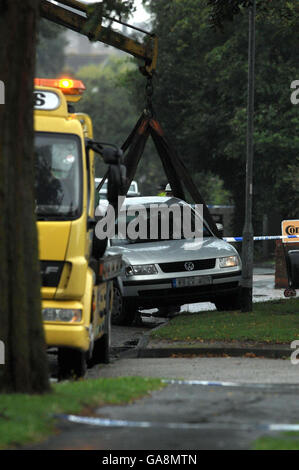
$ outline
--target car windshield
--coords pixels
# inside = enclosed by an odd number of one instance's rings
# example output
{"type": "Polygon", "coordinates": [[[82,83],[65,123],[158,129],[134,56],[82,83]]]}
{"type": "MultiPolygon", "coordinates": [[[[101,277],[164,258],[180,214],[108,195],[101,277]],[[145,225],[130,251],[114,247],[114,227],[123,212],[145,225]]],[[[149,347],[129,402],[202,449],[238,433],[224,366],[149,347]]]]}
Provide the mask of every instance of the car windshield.
{"type": "MultiPolygon", "coordinates": [[[[187,212],[187,216],[189,215],[188,227],[186,227],[186,221],[184,218],[186,215],[182,209],[184,205],[178,204],[180,211],[176,212],[169,211],[168,213],[153,212],[148,208],[140,213],[137,208],[135,214],[127,213],[116,220],[115,232],[115,236],[111,238],[111,246],[123,245],[131,243],[141,243],[180,239],[187,239],[193,237],[187,235],[190,231],[194,232],[195,228],[195,222],[200,220],[199,215],[189,206],[191,212],[187,212]]],[[[213,236],[205,224],[199,223],[199,232],[198,236],[208,237],[213,236]]]]}
{"type": "Polygon", "coordinates": [[[36,206],[36,211],[38,219],[51,218],[67,219],[80,216],[82,203],[81,179],[82,169],[80,142],[78,136],[53,133],[36,133],[35,138],[35,184],[36,206]]]}

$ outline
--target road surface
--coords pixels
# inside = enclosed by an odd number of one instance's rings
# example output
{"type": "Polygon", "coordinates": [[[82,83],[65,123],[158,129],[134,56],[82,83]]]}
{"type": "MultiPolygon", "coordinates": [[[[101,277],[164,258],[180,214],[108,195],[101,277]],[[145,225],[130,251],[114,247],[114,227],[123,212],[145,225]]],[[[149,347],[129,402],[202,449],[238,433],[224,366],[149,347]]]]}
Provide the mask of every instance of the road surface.
{"type": "MultiPolygon", "coordinates": [[[[59,422],[60,433],[33,449],[70,449],[121,450],[131,451],[134,456],[134,450],[193,450],[200,451],[206,449],[251,449],[255,439],[264,435],[277,435],[282,425],[291,425],[299,423],[298,403],[299,385],[299,365],[292,365],[289,359],[235,358],[228,357],[224,358],[177,358],[133,359],[115,357],[111,364],[96,366],[88,371],[87,378],[129,376],[159,377],[167,380],[174,379],[174,383],[168,383],[164,389],[153,392],[150,396],[124,406],[106,406],[94,411],[92,418],[81,417],[89,420],[84,423],[74,423],[66,420],[59,422]],[[277,430],[272,431],[274,424],[277,430]],[[183,379],[183,383],[176,382],[183,379]]],[[[146,323],[138,327],[113,327],[112,347],[133,347],[141,337],[155,322],[164,320],[147,318],[146,323]]],[[[274,280],[273,271],[255,271],[254,286],[254,301],[283,297],[283,290],[274,291],[274,280]]],[[[195,311],[215,307],[211,304],[192,304],[181,309],[195,311]]]]}

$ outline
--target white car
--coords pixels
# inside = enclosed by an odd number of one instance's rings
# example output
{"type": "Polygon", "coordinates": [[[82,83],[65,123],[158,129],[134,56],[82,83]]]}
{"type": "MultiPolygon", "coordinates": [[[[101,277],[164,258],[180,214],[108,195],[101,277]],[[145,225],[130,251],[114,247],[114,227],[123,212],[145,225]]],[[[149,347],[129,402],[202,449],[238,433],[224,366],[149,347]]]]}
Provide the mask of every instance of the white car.
{"type": "MultiPolygon", "coordinates": [[[[218,310],[235,309],[240,308],[241,260],[236,250],[233,246],[214,235],[208,226],[204,222],[203,227],[203,236],[196,249],[194,244],[197,240],[182,236],[177,240],[171,235],[166,239],[138,238],[134,241],[131,237],[122,238],[117,234],[110,239],[108,252],[112,254],[121,254],[124,262],[122,273],[115,284],[114,291],[114,306],[111,320],[115,324],[132,324],[137,310],[153,308],[158,308],[164,312],[175,311],[183,304],[205,301],[213,302],[218,310]]],[[[149,210],[150,205],[164,204],[168,205],[177,204],[181,207],[189,206],[193,220],[200,215],[185,202],[173,197],[143,197],[141,198],[126,198],[124,203],[126,208],[136,205],[143,205],[149,210]]],[[[132,216],[127,219],[126,224],[133,220],[132,216]]]]}

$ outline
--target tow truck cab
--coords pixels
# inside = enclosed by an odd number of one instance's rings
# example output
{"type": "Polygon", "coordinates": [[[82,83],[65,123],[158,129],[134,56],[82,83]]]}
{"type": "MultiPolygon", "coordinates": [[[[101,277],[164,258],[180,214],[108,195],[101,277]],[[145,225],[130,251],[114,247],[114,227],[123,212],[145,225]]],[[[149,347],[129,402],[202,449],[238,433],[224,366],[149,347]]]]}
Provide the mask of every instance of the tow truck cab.
{"type": "Polygon", "coordinates": [[[121,267],[121,257],[104,257],[95,260],[93,251],[95,198],[94,177],[94,152],[86,150],[86,139],[93,139],[92,122],[88,115],[73,113],[72,104],[80,99],[85,87],[81,81],[36,79],[35,84],[35,180],[36,212],[38,229],[42,287],[42,312],[47,346],[58,348],[58,363],[60,376],[70,375],[83,376],[87,362],[107,362],[109,357],[109,329],[112,304],[112,280],[119,274],[121,267]]]}

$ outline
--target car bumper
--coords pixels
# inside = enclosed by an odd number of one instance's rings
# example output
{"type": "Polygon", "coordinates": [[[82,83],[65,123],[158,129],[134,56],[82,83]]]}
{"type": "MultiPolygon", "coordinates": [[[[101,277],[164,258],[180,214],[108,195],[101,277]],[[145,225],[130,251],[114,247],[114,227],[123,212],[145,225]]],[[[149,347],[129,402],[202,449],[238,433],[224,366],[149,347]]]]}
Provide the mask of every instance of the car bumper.
{"type": "Polygon", "coordinates": [[[240,287],[241,275],[241,271],[234,271],[233,273],[219,274],[211,275],[212,283],[208,285],[174,288],[172,285],[172,278],[140,281],[136,280],[123,280],[123,296],[131,303],[141,308],[152,308],[160,306],[175,304],[176,305],[182,305],[188,303],[192,303],[205,301],[209,301],[213,302],[215,299],[230,293],[237,293],[240,287]]]}

